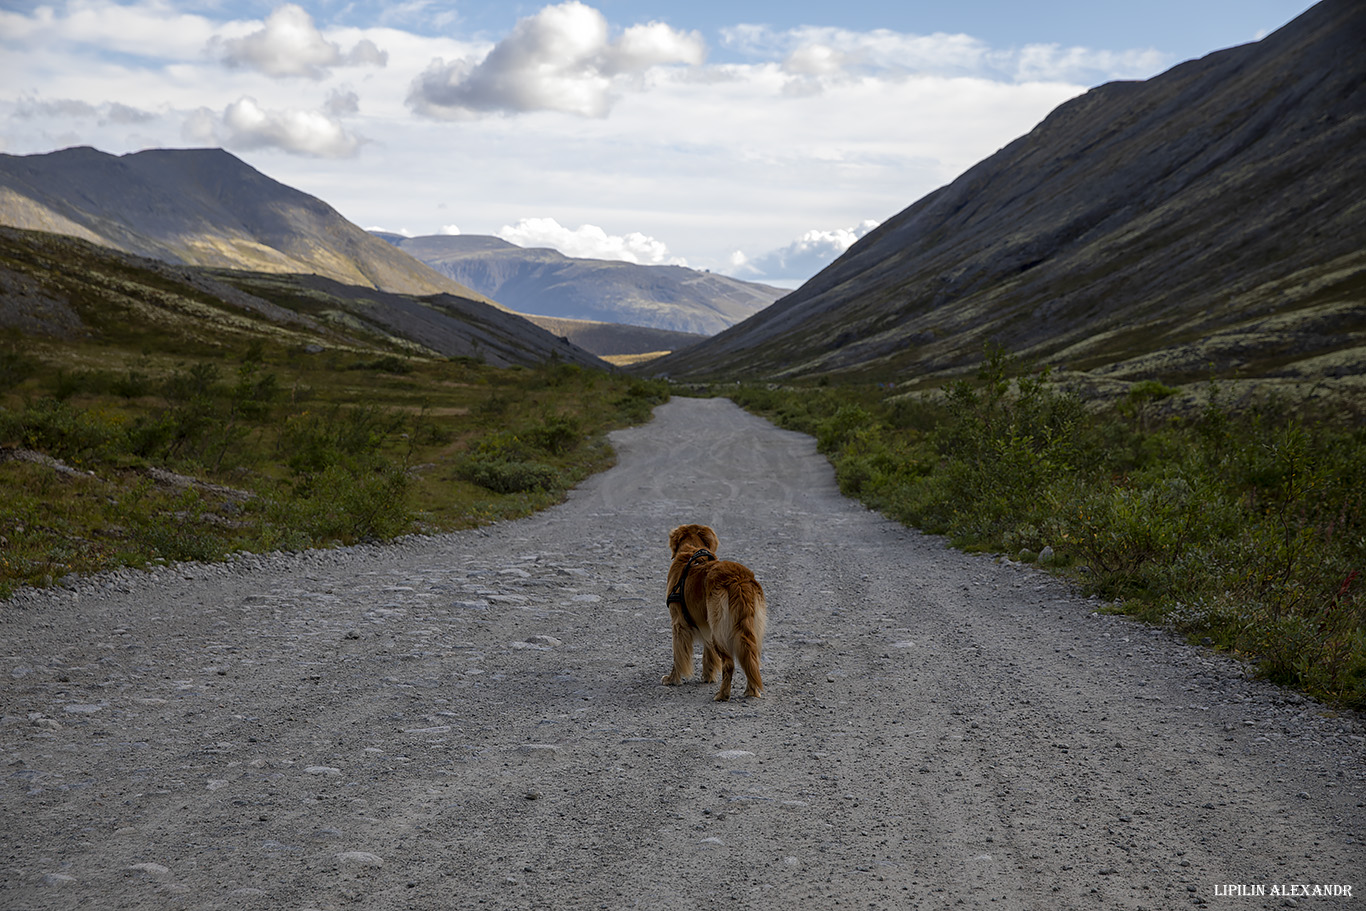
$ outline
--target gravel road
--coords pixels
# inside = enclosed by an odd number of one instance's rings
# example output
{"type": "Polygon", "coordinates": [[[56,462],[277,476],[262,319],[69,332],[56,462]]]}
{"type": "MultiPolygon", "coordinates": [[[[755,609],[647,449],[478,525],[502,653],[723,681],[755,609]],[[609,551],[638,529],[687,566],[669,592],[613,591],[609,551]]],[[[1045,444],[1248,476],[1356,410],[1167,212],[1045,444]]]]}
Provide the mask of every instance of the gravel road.
{"type": "Polygon", "coordinates": [[[620,463],[545,513],[485,529],[395,543],[100,576],[2,603],[0,908],[9,909],[477,909],[1184,908],[1366,908],[1366,723],[1247,677],[1237,663],[1115,616],[1039,571],[957,551],[844,500],[810,438],[777,429],[722,400],[673,399],[649,425],[614,433],[620,463]],[[724,557],[747,563],[765,586],[771,611],[764,658],[765,698],[712,703],[713,685],[660,686],[670,655],[664,584],[669,528],[687,521],[713,525],[724,557]],[[1351,887],[1351,896],[1313,897],[1314,887],[1351,887]]]}

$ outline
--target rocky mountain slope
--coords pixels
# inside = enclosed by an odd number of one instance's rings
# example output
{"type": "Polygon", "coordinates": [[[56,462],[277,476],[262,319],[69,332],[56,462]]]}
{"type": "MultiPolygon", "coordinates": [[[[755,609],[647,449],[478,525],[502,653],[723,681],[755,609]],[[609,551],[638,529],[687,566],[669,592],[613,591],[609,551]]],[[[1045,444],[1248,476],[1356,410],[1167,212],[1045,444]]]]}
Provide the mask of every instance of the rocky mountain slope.
{"type": "Polygon", "coordinates": [[[1182,64],[1148,81],[1105,84],[1057,108],[1037,128],[883,224],[807,284],[760,314],[697,346],[654,363],[650,370],[675,376],[930,378],[967,370],[981,359],[984,342],[995,342],[1029,359],[1125,379],[1249,375],[1311,378],[1347,374],[1366,381],[1366,93],[1366,5],[1352,0],[1325,0],[1268,38],[1182,64]]]}
{"type": "Polygon", "coordinates": [[[221,149],[153,149],[119,157],[82,146],[40,155],[18,156],[0,154],[0,224],[73,236],[118,250],[172,263],[281,273],[316,274],[344,283],[404,294],[447,294],[471,299],[488,300],[411,258],[346,220],[323,201],[267,177],[221,149]]]}
{"type": "Polygon", "coordinates": [[[519,312],[543,316],[624,324],[706,335],[714,334],[765,308],[787,292],[780,289],[678,266],[642,265],[624,262],[568,257],[554,250],[523,248],[495,237],[475,235],[435,235],[410,238],[383,232],[378,235],[439,272],[519,312]]]}
{"type": "Polygon", "coordinates": [[[482,301],[450,294],[404,295],[340,282],[332,278],[175,265],[114,250],[68,236],[0,227],[0,330],[18,331],[24,338],[136,342],[153,336],[177,339],[182,350],[237,347],[265,337],[305,353],[331,350],[473,357],[495,366],[536,365],[552,359],[599,368],[609,366],[593,355],[518,316],[482,301]]]}
{"type": "Polygon", "coordinates": [[[644,355],[659,355],[688,347],[705,339],[704,335],[623,324],[532,315],[524,315],[528,321],[612,363],[640,361],[644,355]]]}

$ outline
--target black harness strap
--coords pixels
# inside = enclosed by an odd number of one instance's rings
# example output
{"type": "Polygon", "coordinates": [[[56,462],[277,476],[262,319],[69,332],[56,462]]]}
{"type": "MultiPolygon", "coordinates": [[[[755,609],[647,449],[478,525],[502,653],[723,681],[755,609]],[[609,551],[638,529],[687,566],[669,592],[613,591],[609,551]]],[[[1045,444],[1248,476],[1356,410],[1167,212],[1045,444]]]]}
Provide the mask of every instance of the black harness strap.
{"type": "Polygon", "coordinates": [[[706,549],[697,549],[684,567],[681,577],[669,593],[665,605],[676,603],[681,604],[681,612],[687,623],[694,629],[701,629],[688,611],[684,594],[684,588],[689,571],[694,564],[701,562],[708,562],[717,560],[716,556],[706,549]]]}

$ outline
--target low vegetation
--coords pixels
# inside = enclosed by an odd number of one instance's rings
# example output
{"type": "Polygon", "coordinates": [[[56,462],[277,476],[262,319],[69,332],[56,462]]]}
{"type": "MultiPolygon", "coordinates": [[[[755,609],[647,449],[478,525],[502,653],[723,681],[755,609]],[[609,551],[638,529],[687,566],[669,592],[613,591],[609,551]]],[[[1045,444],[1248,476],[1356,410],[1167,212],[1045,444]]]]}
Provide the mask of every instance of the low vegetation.
{"type": "Polygon", "coordinates": [[[1092,406],[1050,384],[1047,373],[1016,376],[1019,367],[1000,350],[991,352],[975,381],[954,382],[936,396],[898,394],[879,387],[728,387],[724,394],[782,426],[811,434],[834,465],[842,491],[904,523],[947,536],[959,547],[1004,553],[1013,559],[1046,562],[1127,613],[1176,628],[1194,639],[1248,657],[1261,674],[1341,705],[1366,709],[1366,423],[1360,411],[1324,411],[1309,401],[1267,401],[1234,410],[1212,384],[1203,408],[1188,414],[1165,414],[1161,402],[1175,391],[1157,382],[1137,383],[1118,405],[1092,406]]]}
{"type": "Polygon", "coordinates": [[[220,559],[234,552],[307,548],[467,527],[520,515],[558,501],[570,486],[612,462],[606,430],[648,420],[652,407],[668,397],[666,385],[553,362],[538,368],[493,369],[468,359],[444,360],[395,353],[297,347],[271,340],[244,341],[236,352],[201,346],[190,356],[173,353],[171,343],[112,349],[108,343],[37,340],[16,335],[0,340],[0,599],[21,585],[48,585],[68,574],[170,561],[220,559]]]}

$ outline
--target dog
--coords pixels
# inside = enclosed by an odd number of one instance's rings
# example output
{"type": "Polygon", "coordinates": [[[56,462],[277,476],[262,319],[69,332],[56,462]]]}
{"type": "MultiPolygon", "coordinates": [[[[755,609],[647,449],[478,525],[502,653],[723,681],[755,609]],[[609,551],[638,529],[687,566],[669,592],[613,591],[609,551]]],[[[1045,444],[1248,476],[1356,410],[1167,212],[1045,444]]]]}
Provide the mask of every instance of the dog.
{"type": "Polygon", "coordinates": [[[729,700],[737,661],[746,676],[745,696],[762,697],[763,683],[760,671],[761,649],[768,614],[763,589],[751,570],[737,562],[716,559],[715,552],[720,542],[713,530],[705,525],[680,525],[670,532],[669,543],[672,559],[668,575],[668,606],[672,628],[673,664],[671,672],[660,679],[663,685],[677,685],[693,675],[694,641],[700,635],[703,645],[702,679],[714,683],[720,674],[720,687],[714,698],[716,702],[729,700]]]}

